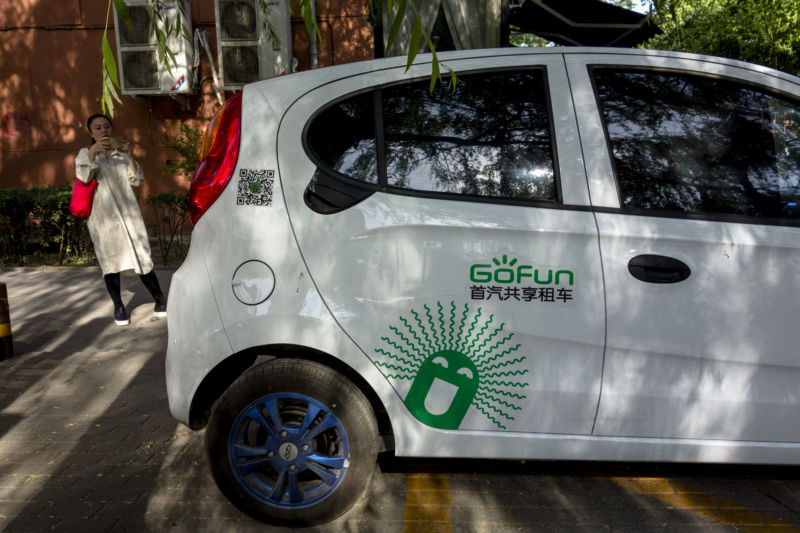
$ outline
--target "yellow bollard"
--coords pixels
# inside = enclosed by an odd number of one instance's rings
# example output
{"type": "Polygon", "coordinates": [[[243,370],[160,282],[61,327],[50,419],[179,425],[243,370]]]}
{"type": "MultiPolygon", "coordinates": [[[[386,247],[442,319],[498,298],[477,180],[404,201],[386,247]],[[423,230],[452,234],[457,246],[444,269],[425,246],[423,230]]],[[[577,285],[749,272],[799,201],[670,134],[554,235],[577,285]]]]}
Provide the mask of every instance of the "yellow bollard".
{"type": "Polygon", "coordinates": [[[2,344],[2,350],[0,350],[0,361],[14,356],[12,335],[11,331],[9,307],[6,284],[1,282],[0,283],[0,344],[2,344]]]}

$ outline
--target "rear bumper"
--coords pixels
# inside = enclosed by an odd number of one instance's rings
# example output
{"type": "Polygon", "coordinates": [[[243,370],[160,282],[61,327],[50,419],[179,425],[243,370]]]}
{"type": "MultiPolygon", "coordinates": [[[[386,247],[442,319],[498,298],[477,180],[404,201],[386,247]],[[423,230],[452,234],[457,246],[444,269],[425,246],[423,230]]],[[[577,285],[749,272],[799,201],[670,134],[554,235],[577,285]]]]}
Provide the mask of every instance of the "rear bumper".
{"type": "Polygon", "coordinates": [[[166,358],[166,380],[169,405],[172,416],[188,426],[193,397],[203,379],[218,362],[232,353],[231,345],[223,326],[202,252],[190,249],[189,255],[177,272],[173,275],[168,298],[168,344],[166,358]]]}

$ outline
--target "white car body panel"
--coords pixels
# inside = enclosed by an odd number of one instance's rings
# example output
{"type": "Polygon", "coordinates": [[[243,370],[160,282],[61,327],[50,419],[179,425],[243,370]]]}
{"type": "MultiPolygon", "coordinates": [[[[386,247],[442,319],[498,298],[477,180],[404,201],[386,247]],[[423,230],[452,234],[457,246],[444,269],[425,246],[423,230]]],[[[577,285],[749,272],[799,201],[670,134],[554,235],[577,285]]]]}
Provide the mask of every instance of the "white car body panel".
{"type": "MultiPolygon", "coordinates": [[[[199,384],[213,367],[233,352],[216,305],[216,299],[211,289],[209,274],[204,258],[204,250],[195,245],[190,250],[180,269],[174,273],[170,285],[168,304],[168,341],[166,365],[166,374],[169,404],[172,415],[188,426],[191,402],[199,384]]],[[[201,224],[193,230],[194,242],[202,242],[208,238],[206,234],[213,226],[201,224]]]]}
{"type": "Polygon", "coordinates": [[[800,275],[794,266],[800,258],[800,229],[793,228],[626,216],[602,213],[598,215],[607,287],[608,339],[603,396],[595,432],[600,435],[630,435],[737,440],[800,441],[800,406],[798,400],[800,365],[796,347],[800,346],[800,329],[793,326],[800,275]],[[656,286],[636,280],[627,272],[627,263],[635,255],[653,253],[681,259],[692,268],[692,276],[683,283],[656,286]]]}
{"type": "Polygon", "coordinates": [[[229,356],[250,348],[274,344],[303,346],[335,356],[363,376],[388,411],[399,456],[590,460],[800,463],[799,330],[791,325],[800,275],[791,269],[798,252],[800,228],[721,223],[591,212],[591,207],[609,210],[620,206],[607,144],[586,64],[658,65],[737,77],[798,95],[794,78],[733,61],[664,52],[547,49],[535,51],[484,50],[440,55],[440,59],[458,71],[526,64],[547,65],[563,203],[554,209],[436,199],[377,192],[356,205],[332,215],[319,215],[304,205],[303,194],[316,168],[301,143],[303,129],[314,114],[333,100],[373,86],[430,75],[425,55],[406,73],[405,58],[332,67],[249,85],[244,89],[240,156],[231,183],[195,226],[189,256],[173,278],[170,293],[167,380],[171,412],[186,424],[194,394],[208,372],[229,356]],[[403,402],[409,387],[391,383],[373,361],[389,328],[412,311],[437,310],[437,303],[474,307],[469,298],[469,265],[505,255],[531,265],[575,271],[575,301],[542,311],[530,305],[484,303],[487,310],[512,329],[528,358],[522,365],[531,378],[523,410],[502,430],[473,409],[465,416],[459,430],[438,429],[417,420],[403,402]],[[645,285],[627,274],[627,260],[643,252],[670,255],[689,263],[693,273],[688,282],[664,286],[645,285]],[[275,276],[275,290],[263,304],[245,305],[235,295],[230,282],[238,266],[253,260],[268,264],[275,276]],[[271,206],[237,205],[237,179],[241,170],[276,171],[271,206]],[[769,317],[756,325],[747,322],[741,300],[722,299],[721,295],[758,296],[760,287],[741,283],[761,271],[771,283],[767,298],[749,312],[769,317]],[[654,319],[666,306],[679,321],[664,323],[654,319]],[[680,312],[697,305],[696,314],[680,312]],[[690,347],[703,345],[702,355],[690,347]]]}
{"type": "MultiPolygon", "coordinates": [[[[800,258],[800,228],[597,212],[607,293],[608,331],[603,393],[594,434],[599,435],[800,442],[800,408],[796,384],[800,383],[800,330],[794,326],[800,275],[794,266],[800,258]],[[680,259],[692,269],[692,276],[682,283],[657,285],[636,281],[627,270],[628,261],[640,254],[656,254],[680,259]]],[[[800,97],[800,86],[764,68],[722,61],[609,55],[575,55],[566,57],[571,79],[579,87],[589,87],[588,65],[613,65],[647,66],[707,73],[766,86],[800,97]]],[[[588,144],[606,143],[594,94],[579,114],[582,137],[588,144]]],[[[587,162],[606,191],[616,184],[607,157],[595,151],[587,154],[587,162]]]]}
{"type": "MultiPolygon", "coordinates": [[[[324,215],[311,212],[303,201],[303,193],[317,167],[302,154],[302,130],[318,106],[377,82],[391,82],[403,76],[403,69],[382,71],[377,81],[372,75],[350,78],[310,92],[286,114],[279,141],[282,169],[291,166],[295,179],[285,181],[288,207],[300,246],[314,281],[339,324],[375,362],[381,361],[375,352],[384,349],[382,340],[391,333],[387,325],[429,308],[436,315],[438,305],[458,307],[439,311],[445,321],[453,314],[460,316],[464,305],[476,306],[470,299],[469,265],[506,257],[557,271],[562,267],[575,272],[575,301],[568,305],[538,303],[489,302],[481,308],[509,326],[502,332],[514,332],[527,360],[518,367],[532,376],[519,412],[502,419],[482,415],[474,406],[464,417],[461,429],[505,429],[522,432],[591,434],[600,390],[604,336],[603,323],[603,291],[595,222],[589,212],[452,201],[377,193],[342,212],[324,215]]],[[[581,161],[565,164],[561,173],[563,195],[584,203],[588,198],[581,161]]],[[[569,94],[560,56],[534,56],[527,64],[546,67],[552,95],[569,94]]],[[[559,120],[556,137],[576,140],[575,122],[567,97],[553,104],[559,120]]],[[[442,389],[442,398],[428,394],[432,413],[440,402],[442,412],[451,400],[442,389]]],[[[461,74],[483,66],[482,62],[460,61],[452,64],[461,74]]],[[[393,383],[401,397],[408,398],[410,382],[393,383]]],[[[493,67],[503,67],[502,62],[493,62],[493,67]]]]}

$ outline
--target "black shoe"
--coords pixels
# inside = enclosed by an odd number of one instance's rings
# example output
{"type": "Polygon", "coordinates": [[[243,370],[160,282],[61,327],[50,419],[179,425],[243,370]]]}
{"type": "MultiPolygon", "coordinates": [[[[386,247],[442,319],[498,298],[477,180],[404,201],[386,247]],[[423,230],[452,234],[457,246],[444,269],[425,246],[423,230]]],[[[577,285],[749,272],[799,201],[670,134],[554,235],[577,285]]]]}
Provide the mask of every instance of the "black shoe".
{"type": "Polygon", "coordinates": [[[163,298],[159,298],[156,302],[154,309],[154,315],[157,317],[166,317],[167,315],[166,303],[163,300],[163,298]]]}
{"type": "Polygon", "coordinates": [[[130,324],[130,321],[123,305],[115,308],[114,315],[115,324],[119,326],[126,326],[130,324]]]}

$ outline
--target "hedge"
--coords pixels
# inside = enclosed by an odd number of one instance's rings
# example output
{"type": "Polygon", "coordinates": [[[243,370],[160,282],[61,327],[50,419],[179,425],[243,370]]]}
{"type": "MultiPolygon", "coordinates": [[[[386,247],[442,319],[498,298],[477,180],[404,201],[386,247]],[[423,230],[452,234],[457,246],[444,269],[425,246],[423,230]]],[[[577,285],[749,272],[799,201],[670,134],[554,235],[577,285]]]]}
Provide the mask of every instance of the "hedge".
{"type": "MultiPolygon", "coordinates": [[[[65,186],[57,188],[49,187],[20,189],[0,189],[0,265],[59,264],[93,264],[96,260],[85,219],[74,217],[69,211],[72,186],[65,186]]],[[[164,193],[146,198],[146,202],[153,210],[156,219],[150,226],[150,237],[155,239],[154,259],[160,259],[165,265],[170,259],[183,260],[189,245],[184,242],[186,225],[186,195],[181,193],[164,193]]]]}

